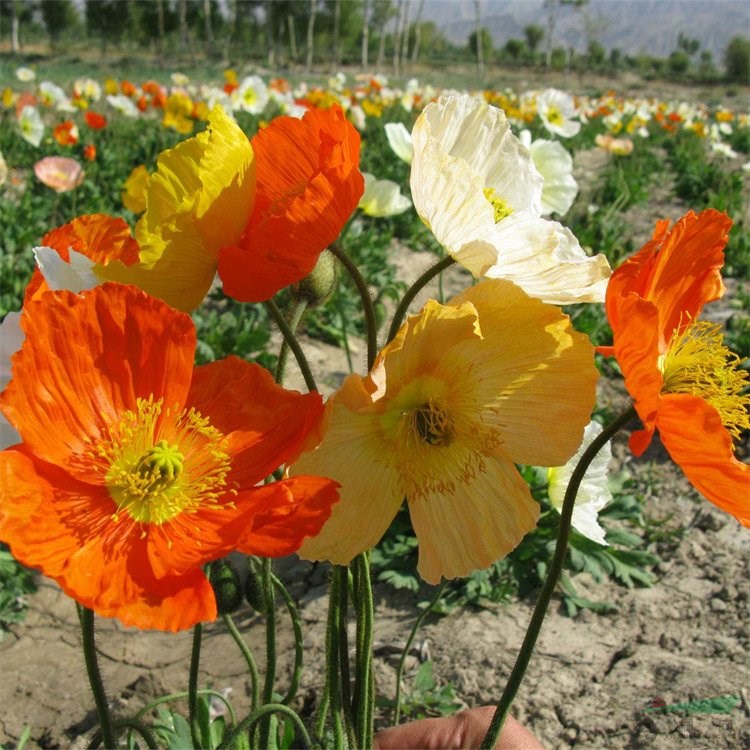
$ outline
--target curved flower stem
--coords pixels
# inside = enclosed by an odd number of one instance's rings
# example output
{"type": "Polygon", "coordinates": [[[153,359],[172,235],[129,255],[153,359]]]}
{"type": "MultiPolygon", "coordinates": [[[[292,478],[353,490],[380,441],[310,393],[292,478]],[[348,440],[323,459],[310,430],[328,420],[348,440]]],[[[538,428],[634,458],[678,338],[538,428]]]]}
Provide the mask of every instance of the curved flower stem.
{"type": "Polygon", "coordinates": [[[217,750],[228,750],[243,732],[251,730],[259,722],[276,713],[292,720],[303,743],[300,747],[309,748],[312,744],[306,728],[298,714],[286,705],[275,703],[267,703],[251,713],[235,726],[224,738],[217,750]]]}
{"type": "Polygon", "coordinates": [[[276,575],[272,574],[271,579],[273,584],[278,590],[285,603],[291,619],[294,635],[294,642],[295,654],[292,678],[289,689],[281,702],[286,705],[295,697],[299,684],[301,675],[303,656],[303,639],[301,623],[297,608],[292,598],[284,585],[276,575]]]}
{"type": "Polygon", "coordinates": [[[338,242],[334,242],[329,248],[332,254],[339,260],[354,282],[361,298],[366,325],[368,353],[367,366],[368,372],[371,368],[377,354],[377,325],[374,307],[368,286],[356,265],[338,242]]]}
{"type": "MultiPolygon", "coordinates": [[[[135,718],[116,719],[113,723],[114,728],[119,729],[129,729],[140,734],[149,750],[158,750],[158,743],[152,731],[144,724],[135,718]]],[[[101,730],[97,730],[91,739],[87,747],[90,750],[100,747],[103,737],[101,730]]],[[[105,745],[106,748],[117,746],[105,745]]]]}
{"type": "Polygon", "coordinates": [[[415,298],[430,281],[456,262],[451,256],[447,255],[422,274],[407,291],[398,306],[394,314],[388,335],[387,344],[394,338],[399,329],[408,310],[409,306],[415,298]]]}
{"type": "MultiPolygon", "coordinates": [[[[266,633],[266,669],[263,692],[263,705],[274,703],[274,689],[276,677],[276,627],[275,604],[275,591],[272,581],[273,574],[271,567],[272,563],[270,558],[262,558],[262,583],[265,603],[266,633]]],[[[271,728],[270,720],[262,723],[260,731],[260,747],[270,747],[269,740],[271,728]]]]}
{"type": "Polygon", "coordinates": [[[193,744],[197,747],[201,747],[201,738],[197,707],[198,705],[198,675],[200,659],[202,632],[202,623],[197,623],[193,629],[193,640],[189,675],[188,690],[188,705],[189,723],[193,744]]]}
{"type": "Polygon", "coordinates": [[[441,583],[432,599],[419,615],[414,624],[408,637],[400,658],[397,670],[396,679],[396,687],[393,726],[397,725],[400,719],[401,701],[401,684],[405,663],[409,650],[418,630],[427,616],[438,603],[449,581],[444,579],[441,583]]]}
{"type": "Polygon", "coordinates": [[[357,570],[356,583],[356,609],[357,613],[356,698],[354,707],[356,719],[356,747],[364,749],[372,747],[374,711],[374,678],[372,666],[372,656],[374,633],[374,605],[368,552],[363,552],[354,559],[354,566],[357,570]]]}
{"type": "Polygon", "coordinates": [[[233,619],[230,614],[223,614],[222,617],[230,634],[237,644],[245,659],[250,676],[252,693],[251,700],[251,710],[257,709],[259,702],[259,671],[254,657],[250,649],[242,636],[233,619]]]}
{"type": "MultiPolygon", "coordinates": [[[[308,301],[302,298],[297,300],[293,308],[288,324],[290,330],[293,336],[295,335],[298,327],[308,307],[308,301]]],[[[275,378],[277,383],[283,384],[288,356],[290,348],[289,340],[285,337],[283,341],[279,352],[275,378]]]]}
{"type": "Polygon", "coordinates": [[[565,560],[573,510],[579,487],[591,462],[605,444],[623,427],[638,414],[632,406],[618,417],[597,436],[583,453],[573,472],[565,494],[560,516],[560,526],[555,550],[543,585],[517,658],[486,734],[481,745],[481,750],[491,750],[495,747],[511,705],[517,693],[529,663],[551,599],[561,574],[565,560]]]}
{"type": "Polygon", "coordinates": [[[116,747],[115,733],[104,686],[96,655],[94,617],[93,611],[76,603],[81,627],[83,652],[89,681],[92,690],[102,735],[106,747],[116,747]]]}
{"type": "MultiPolygon", "coordinates": [[[[134,716],[134,720],[138,721],[149,712],[156,707],[162,704],[177,700],[181,700],[188,697],[188,691],[179,691],[158,698],[150,702],[141,708],[134,716]]],[[[230,719],[233,724],[236,722],[236,715],[231,703],[221,692],[211,689],[202,689],[197,691],[199,695],[202,695],[214,697],[223,702],[227,709],[230,719]]]]}
{"type": "Polygon", "coordinates": [[[292,329],[273,299],[269,299],[263,303],[267,310],[278,326],[281,332],[295,356],[306,384],[309,391],[317,391],[317,387],[308,362],[306,357],[292,329]]]}
{"type": "MultiPolygon", "coordinates": [[[[340,606],[341,602],[340,589],[342,583],[341,566],[333,566],[329,595],[329,607],[326,631],[326,676],[324,690],[324,699],[321,703],[321,709],[316,722],[316,729],[319,739],[323,740],[325,729],[325,716],[329,709],[332,721],[334,748],[340,750],[345,746],[344,721],[340,677],[340,637],[339,630],[341,625],[340,606]]],[[[345,578],[342,585],[346,585],[345,578]]]]}

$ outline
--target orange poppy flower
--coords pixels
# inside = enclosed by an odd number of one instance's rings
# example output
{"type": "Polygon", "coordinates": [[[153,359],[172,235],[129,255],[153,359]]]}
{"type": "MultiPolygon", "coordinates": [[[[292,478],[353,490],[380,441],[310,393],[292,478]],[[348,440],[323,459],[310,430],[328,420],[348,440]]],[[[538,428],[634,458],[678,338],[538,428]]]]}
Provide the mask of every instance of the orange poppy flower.
{"type": "Polygon", "coordinates": [[[83,156],[86,160],[91,162],[96,160],[97,152],[96,146],[93,144],[86,144],[83,148],[83,156]]]}
{"type": "Polygon", "coordinates": [[[720,297],[724,291],[720,270],[731,221],[726,215],[710,208],[697,215],[690,211],[669,230],[667,220],[658,222],[652,240],[614,272],[609,282],[606,299],[607,315],[615,337],[613,347],[599,347],[600,353],[616,356],[644,429],[632,433],[629,444],[635,455],[642,455],[658,428],[663,445],[696,489],[714,504],[736,517],[744,526],[750,526],[750,467],[734,457],[733,440],[750,427],[750,396],[742,393],[747,385],[747,373],[738,368],[739,358],[723,344],[720,325],[698,319],[704,304],[720,297]]]}
{"type": "MultiPolygon", "coordinates": [[[[129,225],[123,219],[101,214],[79,216],[67,224],[52,230],[43,237],[41,245],[55,250],[65,262],[69,262],[70,258],[69,250],[73,250],[84,255],[94,263],[105,264],[112,260],[120,260],[126,267],[136,263],[139,258],[139,247],[132,235],[129,225]]],[[[48,287],[40,270],[36,268],[25,291],[24,308],[31,299],[39,297],[48,287]]]]}
{"type": "Polygon", "coordinates": [[[225,247],[219,253],[218,272],[222,279],[225,293],[241,301],[255,302],[269,299],[279,290],[305,277],[313,268],[321,252],[336,239],[357,205],[364,190],[364,181],[359,169],[360,137],[339,107],[308,111],[301,120],[291,117],[277,117],[251,140],[258,172],[253,213],[238,244],[225,247]]]}
{"type": "Polygon", "coordinates": [[[128,626],[177,631],[217,616],[215,598],[201,566],[234,550],[250,554],[275,557],[296,551],[305,537],[318,533],[337,498],[336,485],[330,480],[309,476],[258,484],[281,464],[295,459],[310,439],[317,440],[323,408],[319,394],[300,394],[280,388],[265,369],[235,357],[194,368],[195,330],[190,317],[130,286],[108,283],[78,295],[66,291],[49,292],[29,305],[22,318],[26,341],[14,359],[13,379],[0,397],[0,406],[24,441],[0,453],[0,539],[9,544],[15,558],[55,579],[66,593],[103,616],[116,617],[128,626]]]}
{"type": "Polygon", "coordinates": [[[135,85],[131,82],[127,80],[123,80],[120,85],[121,91],[125,96],[132,97],[136,95],[137,91],[135,85]]]}
{"type": "Polygon", "coordinates": [[[103,129],[107,124],[107,120],[105,116],[99,113],[89,110],[85,114],[85,120],[88,127],[95,130],[103,129]]]}
{"type": "Polygon", "coordinates": [[[54,127],[53,131],[53,136],[59,145],[66,146],[75,145],[79,139],[79,133],[78,128],[75,123],[69,120],[67,120],[54,127]]]}

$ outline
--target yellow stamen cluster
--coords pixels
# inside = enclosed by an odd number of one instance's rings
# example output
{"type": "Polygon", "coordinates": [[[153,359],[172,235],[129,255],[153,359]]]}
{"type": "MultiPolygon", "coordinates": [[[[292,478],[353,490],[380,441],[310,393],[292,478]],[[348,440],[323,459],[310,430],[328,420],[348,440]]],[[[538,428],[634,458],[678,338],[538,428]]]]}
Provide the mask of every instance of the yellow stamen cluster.
{"type": "Polygon", "coordinates": [[[492,187],[486,187],[483,192],[486,198],[493,208],[494,212],[494,220],[496,224],[513,213],[513,209],[500,197],[492,187]]]}
{"type": "Polygon", "coordinates": [[[550,106],[546,113],[546,117],[548,122],[553,125],[558,126],[562,125],[564,122],[564,118],[561,112],[558,108],[554,106],[550,106]]]}
{"type": "Polygon", "coordinates": [[[660,368],[664,378],[663,392],[691,394],[702,398],[717,410],[726,429],[736,440],[740,437],[743,430],[750,429],[750,393],[742,393],[748,385],[748,373],[738,368],[742,360],[724,345],[720,325],[704,321],[694,321],[680,332],[675,332],[660,362],[660,368]]]}
{"type": "Polygon", "coordinates": [[[449,446],[454,437],[453,422],[447,413],[431,399],[410,414],[413,430],[419,438],[430,445],[437,446],[449,446]]]}
{"type": "Polygon", "coordinates": [[[138,399],[136,411],[124,412],[117,427],[111,431],[110,438],[95,447],[94,451],[97,461],[104,466],[106,486],[117,507],[113,517],[116,521],[124,511],[136,523],[161,525],[184,513],[193,513],[202,507],[220,508],[227,505],[226,496],[236,492],[228,486],[227,478],[231,461],[225,450],[226,438],[194,409],[179,410],[164,406],[162,400],[138,399]]]}

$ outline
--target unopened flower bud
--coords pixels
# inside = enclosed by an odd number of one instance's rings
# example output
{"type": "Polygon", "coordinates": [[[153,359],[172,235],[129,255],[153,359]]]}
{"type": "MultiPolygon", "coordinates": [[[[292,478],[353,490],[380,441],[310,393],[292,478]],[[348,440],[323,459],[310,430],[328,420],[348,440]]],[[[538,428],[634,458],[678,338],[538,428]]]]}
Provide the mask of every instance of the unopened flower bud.
{"type": "Polygon", "coordinates": [[[219,614],[230,614],[238,609],[242,601],[242,594],[240,578],[237,571],[227,559],[215,561],[212,565],[209,579],[213,588],[216,599],[219,614]]]}
{"type": "Polygon", "coordinates": [[[324,250],[320,255],[316,265],[310,274],[304,278],[297,284],[292,287],[294,297],[298,300],[305,300],[310,307],[318,306],[326,302],[334,292],[338,281],[338,264],[334,255],[328,250],[324,250]]]}

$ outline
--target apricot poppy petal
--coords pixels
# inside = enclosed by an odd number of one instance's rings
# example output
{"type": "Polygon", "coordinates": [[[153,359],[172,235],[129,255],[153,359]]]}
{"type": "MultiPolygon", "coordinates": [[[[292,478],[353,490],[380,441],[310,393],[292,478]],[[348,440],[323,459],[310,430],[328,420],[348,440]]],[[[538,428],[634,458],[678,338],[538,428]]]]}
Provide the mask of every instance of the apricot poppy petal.
{"type": "Polygon", "coordinates": [[[663,397],[657,421],[661,439],[671,457],[681,468],[693,486],[707,499],[726,512],[734,516],[743,526],[750,527],[750,466],[739,461],[733,453],[731,437],[722,423],[718,412],[701,398],[684,394],[670,394],[663,397]]]}
{"type": "Polygon", "coordinates": [[[282,464],[294,461],[308,442],[320,440],[324,409],[320,395],[316,393],[303,394],[280,387],[266,369],[233,356],[195,369],[187,404],[210,417],[212,425],[228,436],[227,452],[232,456],[232,480],[243,486],[256,484],[282,464]]]}
{"type": "Polygon", "coordinates": [[[22,349],[13,356],[13,379],[0,397],[0,407],[34,454],[51,463],[65,466],[75,475],[86,479],[84,467],[70,463],[70,456],[86,451],[90,441],[106,435],[122,411],[135,408],[137,398],[162,397],[167,405],[183,403],[189,387],[195,343],[195,328],[190,318],[133,287],[106,284],[77,295],[69,292],[46,292],[26,309],[21,321],[26,335],[22,349]]]}
{"type": "Polygon", "coordinates": [[[329,518],[333,507],[338,501],[338,484],[332,480],[316,476],[300,475],[240,493],[237,499],[238,505],[246,502],[254,505],[252,521],[237,538],[237,550],[248,554],[270,557],[280,557],[297,551],[305,539],[315,537],[329,518]]]}

